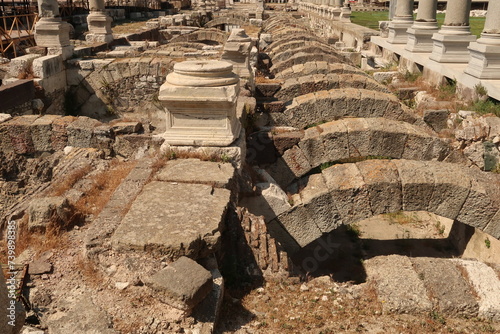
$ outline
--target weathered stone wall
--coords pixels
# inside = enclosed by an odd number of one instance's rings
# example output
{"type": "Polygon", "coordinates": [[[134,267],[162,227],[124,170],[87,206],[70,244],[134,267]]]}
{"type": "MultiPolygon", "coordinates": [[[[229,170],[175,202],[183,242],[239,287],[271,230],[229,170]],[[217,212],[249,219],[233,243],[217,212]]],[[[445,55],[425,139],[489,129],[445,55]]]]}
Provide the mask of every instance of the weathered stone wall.
{"type": "Polygon", "coordinates": [[[4,121],[0,121],[0,151],[5,153],[12,152],[19,154],[39,154],[43,152],[53,152],[62,150],[67,146],[102,149],[106,154],[116,153],[128,157],[132,156],[139,150],[145,151],[152,147],[160,148],[162,141],[157,141],[149,134],[140,134],[143,126],[137,122],[120,122],[112,124],[104,124],[92,118],[54,115],[27,115],[12,118],[6,117],[0,117],[4,121]]]}

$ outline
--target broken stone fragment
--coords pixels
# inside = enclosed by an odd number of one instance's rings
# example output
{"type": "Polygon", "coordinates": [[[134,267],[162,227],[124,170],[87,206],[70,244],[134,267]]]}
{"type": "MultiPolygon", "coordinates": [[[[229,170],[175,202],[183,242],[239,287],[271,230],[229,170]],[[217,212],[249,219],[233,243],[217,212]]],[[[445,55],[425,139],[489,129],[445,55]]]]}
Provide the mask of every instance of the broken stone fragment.
{"type": "Polygon", "coordinates": [[[46,227],[52,222],[59,223],[66,223],[71,219],[72,213],[72,209],[67,198],[59,196],[54,197],[36,198],[31,203],[28,210],[28,227],[30,231],[36,230],[41,231],[45,231],[46,227]]]}
{"type": "Polygon", "coordinates": [[[29,275],[37,275],[49,273],[52,271],[52,265],[49,263],[41,261],[33,261],[33,262],[29,264],[28,271],[29,275]]]}
{"type": "Polygon", "coordinates": [[[165,268],[161,270],[146,280],[146,285],[157,292],[161,301],[173,307],[189,312],[209,294],[212,289],[212,276],[210,272],[193,260],[183,256],[165,268]]]}
{"type": "Polygon", "coordinates": [[[142,130],[143,127],[141,122],[116,122],[112,127],[113,130],[115,134],[128,134],[137,133],[142,130]]]}

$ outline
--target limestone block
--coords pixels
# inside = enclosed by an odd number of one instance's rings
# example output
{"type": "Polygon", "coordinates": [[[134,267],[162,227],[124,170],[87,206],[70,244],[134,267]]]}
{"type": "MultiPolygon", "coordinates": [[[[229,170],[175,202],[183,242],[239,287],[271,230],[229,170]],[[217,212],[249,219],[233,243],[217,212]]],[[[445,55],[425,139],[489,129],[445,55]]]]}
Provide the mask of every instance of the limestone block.
{"type": "Polygon", "coordinates": [[[153,181],[146,185],[141,193],[136,199],[112,237],[112,247],[117,251],[140,250],[147,250],[160,253],[170,259],[176,259],[183,255],[192,258],[204,257],[217,250],[219,246],[220,232],[223,226],[226,209],[229,203],[230,191],[225,189],[213,188],[207,185],[153,181]]]}
{"type": "Polygon", "coordinates": [[[49,56],[39,57],[33,61],[33,74],[37,77],[44,79],[55,75],[60,73],[60,72],[64,71],[64,66],[62,57],[59,55],[47,55],[49,56]]]}
{"type": "MultiPolygon", "coordinates": [[[[313,174],[299,181],[305,184],[304,188],[300,191],[300,195],[303,207],[310,219],[310,224],[315,223],[321,231],[323,233],[328,233],[337,228],[342,223],[340,215],[334,203],[323,178],[322,174],[313,174]]],[[[302,184],[298,186],[302,189],[302,184]]]]}
{"type": "Polygon", "coordinates": [[[448,110],[425,110],[423,119],[434,131],[438,132],[442,130],[447,128],[447,123],[449,112],[448,110]]]}
{"type": "MultiPolygon", "coordinates": [[[[484,182],[485,176],[483,173],[474,173],[479,178],[473,177],[471,179],[471,188],[466,200],[463,205],[456,219],[462,223],[472,226],[481,230],[485,228],[500,208],[500,203],[493,203],[490,199],[495,195],[499,196],[497,190],[495,194],[488,192],[486,182],[484,182]]],[[[500,182],[497,182],[496,187],[500,186],[500,182]]],[[[492,182],[492,180],[487,182],[492,182]]]]}
{"type": "Polygon", "coordinates": [[[16,57],[10,61],[9,68],[9,75],[15,78],[17,78],[21,75],[27,74],[31,67],[35,59],[41,57],[41,55],[35,54],[27,54],[27,55],[16,57]]]}
{"type": "Polygon", "coordinates": [[[399,122],[388,120],[381,118],[367,118],[366,121],[370,130],[369,151],[369,155],[376,156],[381,156],[395,158],[400,158],[402,155],[408,135],[401,128],[405,129],[403,125],[399,122]]]}
{"type": "Polygon", "coordinates": [[[402,199],[401,184],[396,166],[389,160],[367,160],[356,164],[364,180],[369,195],[371,208],[374,215],[385,213],[397,212],[402,210],[402,199]]]}
{"type": "Polygon", "coordinates": [[[58,196],[56,197],[51,197],[37,198],[32,200],[28,209],[28,227],[30,231],[44,231],[50,223],[61,224],[69,222],[73,212],[67,198],[58,196]]]}
{"type": "Polygon", "coordinates": [[[157,293],[161,301],[174,307],[189,312],[207,296],[212,289],[212,276],[210,272],[194,261],[188,258],[183,256],[146,280],[146,284],[157,293]]]}
{"type": "Polygon", "coordinates": [[[348,224],[370,217],[373,215],[370,203],[370,199],[367,187],[359,170],[356,164],[343,164],[341,165],[335,165],[322,171],[322,173],[333,200],[342,218],[342,223],[348,224]]]}
{"type": "Polygon", "coordinates": [[[148,153],[159,152],[161,146],[164,142],[164,139],[160,137],[152,137],[151,135],[139,134],[130,134],[128,135],[121,135],[117,136],[113,144],[113,149],[115,153],[123,157],[132,158],[139,158],[143,156],[148,153]]]}
{"type": "Polygon", "coordinates": [[[343,122],[347,128],[348,134],[348,142],[349,146],[348,151],[350,157],[359,157],[357,156],[365,157],[370,155],[370,132],[368,126],[367,120],[363,118],[355,118],[355,119],[343,122]]]}
{"type": "Polygon", "coordinates": [[[57,151],[63,149],[68,143],[68,139],[67,126],[73,122],[76,118],[72,116],[65,116],[57,119],[52,122],[52,135],[51,139],[53,150],[57,151]]]}
{"type": "Polygon", "coordinates": [[[0,101],[3,101],[0,105],[0,111],[6,111],[10,109],[32,100],[35,96],[35,89],[34,85],[33,80],[21,79],[16,79],[11,83],[0,86],[0,101]]]}
{"type": "Polygon", "coordinates": [[[18,154],[29,154],[34,153],[35,150],[31,134],[31,124],[40,116],[36,115],[28,115],[16,117],[2,124],[7,127],[8,135],[14,152],[18,154]]]}
{"type": "MultiPolygon", "coordinates": [[[[300,141],[298,146],[305,157],[306,161],[309,161],[310,166],[317,166],[322,163],[325,159],[324,155],[325,149],[323,142],[324,137],[320,135],[323,130],[320,126],[316,126],[308,129],[305,131],[304,138],[300,141]]],[[[339,159],[334,159],[330,161],[338,160],[339,159]]],[[[297,148],[292,148],[293,150],[297,148]]]]}
{"type": "Polygon", "coordinates": [[[405,211],[426,211],[429,205],[430,200],[434,190],[434,177],[431,171],[427,168],[423,168],[424,164],[420,162],[409,160],[395,160],[393,163],[397,168],[402,188],[402,209],[405,211]]]}
{"type": "Polygon", "coordinates": [[[206,161],[202,161],[198,159],[176,159],[167,162],[164,168],[159,171],[156,177],[158,181],[175,182],[192,183],[209,184],[219,188],[231,189],[235,181],[235,168],[229,163],[206,161]]]}
{"type": "Polygon", "coordinates": [[[306,210],[300,205],[299,205],[279,215],[276,220],[278,222],[285,228],[287,232],[300,247],[304,247],[315,240],[322,236],[322,232],[315,222],[315,218],[306,210]]]}
{"type": "Polygon", "coordinates": [[[265,221],[268,222],[276,218],[277,216],[291,208],[287,195],[278,185],[272,182],[258,182],[255,186],[260,194],[259,196],[246,197],[240,200],[240,206],[248,208],[249,212],[257,216],[263,216],[265,221]]]}
{"type": "Polygon", "coordinates": [[[35,151],[40,152],[49,152],[53,150],[53,147],[51,142],[52,136],[52,125],[53,121],[61,117],[57,115],[44,115],[34,121],[31,125],[31,132],[34,145],[35,151]]]}
{"type": "Polygon", "coordinates": [[[296,177],[300,177],[304,175],[309,172],[312,167],[309,161],[302,150],[299,147],[295,146],[284,153],[282,157],[286,164],[288,168],[293,174],[296,177]]]}
{"type": "Polygon", "coordinates": [[[447,218],[454,219],[458,216],[459,212],[465,201],[471,187],[471,180],[470,175],[466,174],[462,166],[458,166],[454,164],[432,162],[430,161],[425,163],[434,176],[435,188],[429,204],[429,211],[447,218]]]}
{"type": "Polygon", "coordinates": [[[75,121],[68,125],[66,129],[68,136],[68,145],[75,147],[92,147],[92,140],[94,132],[94,128],[102,124],[97,120],[83,116],[79,116],[75,121]]]}
{"type": "Polygon", "coordinates": [[[10,114],[5,114],[1,113],[0,116],[0,123],[6,122],[7,121],[13,118],[12,117],[10,114]]]}
{"type": "Polygon", "coordinates": [[[113,124],[111,128],[112,128],[113,132],[118,135],[121,134],[130,134],[139,132],[143,128],[142,123],[138,122],[118,122],[113,124]]]}
{"type": "Polygon", "coordinates": [[[67,86],[66,71],[63,71],[51,76],[44,79],[35,79],[35,80],[39,85],[43,87],[46,93],[52,93],[59,90],[64,90],[67,86]]]}
{"type": "Polygon", "coordinates": [[[473,293],[472,289],[453,262],[443,259],[419,258],[412,258],[411,260],[418,275],[424,278],[424,283],[428,291],[428,295],[434,296],[434,307],[445,315],[454,316],[475,317],[478,313],[479,307],[473,293]]]}

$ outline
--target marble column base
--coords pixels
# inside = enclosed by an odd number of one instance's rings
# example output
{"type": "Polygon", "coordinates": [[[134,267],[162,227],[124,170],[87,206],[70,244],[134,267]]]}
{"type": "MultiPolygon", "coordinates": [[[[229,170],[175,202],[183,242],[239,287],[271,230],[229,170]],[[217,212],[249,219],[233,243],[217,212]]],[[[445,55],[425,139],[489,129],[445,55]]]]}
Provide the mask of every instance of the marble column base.
{"type": "Polygon", "coordinates": [[[421,29],[412,27],[407,30],[407,44],[405,49],[411,52],[417,53],[432,52],[433,46],[433,42],[432,38],[433,34],[438,32],[437,25],[435,29],[421,29]]]}
{"type": "Polygon", "coordinates": [[[35,41],[38,46],[47,47],[49,55],[61,54],[64,60],[72,57],[73,53],[73,47],[70,43],[69,35],[70,31],[70,26],[67,22],[63,22],[60,18],[41,18],[35,26],[35,41]]]}
{"type": "Polygon", "coordinates": [[[467,68],[465,69],[465,73],[469,74],[474,77],[481,79],[492,79],[496,80],[500,79],[500,45],[491,45],[474,42],[469,45],[470,56],[470,60],[467,68]]]}
{"type": "Polygon", "coordinates": [[[341,10],[340,17],[340,21],[345,22],[351,22],[350,15],[351,17],[351,10],[349,8],[343,7],[341,10]]]}
{"type": "Polygon", "coordinates": [[[112,19],[103,12],[92,12],[88,15],[87,20],[89,32],[86,37],[87,42],[103,42],[108,43],[112,41],[113,37],[112,33],[111,26],[112,19]]]}
{"type": "Polygon", "coordinates": [[[390,22],[388,27],[389,33],[387,42],[393,44],[406,44],[408,40],[408,36],[407,31],[412,26],[413,22],[412,20],[406,21],[399,21],[395,20],[390,22]]]}
{"type": "Polygon", "coordinates": [[[468,48],[469,44],[476,41],[476,36],[469,34],[464,35],[460,34],[443,34],[439,32],[434,34],[432,38],[433,42],[433,47],[430,59],[440,63],[468,63],[470,59],[470,54],[468,48]]]}

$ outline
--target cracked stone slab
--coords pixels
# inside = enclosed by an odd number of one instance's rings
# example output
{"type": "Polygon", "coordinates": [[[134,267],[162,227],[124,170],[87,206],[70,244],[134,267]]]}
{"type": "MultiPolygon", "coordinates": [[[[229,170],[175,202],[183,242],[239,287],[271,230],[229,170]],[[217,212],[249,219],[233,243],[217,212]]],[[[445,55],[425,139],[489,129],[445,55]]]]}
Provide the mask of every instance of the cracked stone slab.
{"type": "Polygon", "coordinates": [[[165,167],[158,172],[156,179],[160,181],[189,183],[212,184],[217,187],[222,188],[228,188],[234,179],[235,177],[235,168],[229,163],[202,161],[198,159],[176,159],[167,162],[165,167]]]}
{"type": "Polygon", "coordinates": [[[132,205],[112,237],[112,247],[117,251],[129,251],[133,250],[158,252],[172,259],[185,255],[194,258],[205,256],[214,251],[218,246],[226,210],[230,200],[230,191],[225,189],[213,188],[207,185],[179,183],[170,183],[158,181],[153,181],[145,186],[132,205]]]}
{"type": "Polygon", "coordinates": [[[412,261],[419,276],[424,282],[424,284],[433,303],[439,312],[449,316],[454,316],[475,317],[478,315],[479,307],[471,287],[457,268],[455,264],[447,259],[427,258],[413,258],[412,261]]]}

